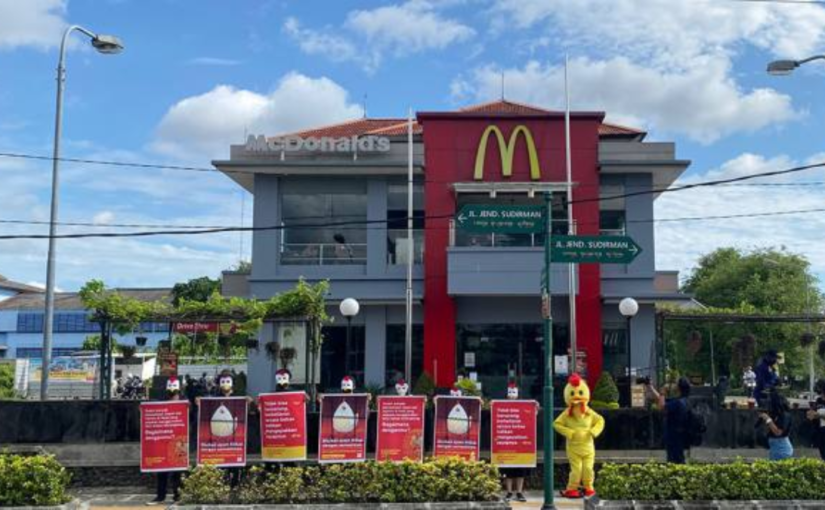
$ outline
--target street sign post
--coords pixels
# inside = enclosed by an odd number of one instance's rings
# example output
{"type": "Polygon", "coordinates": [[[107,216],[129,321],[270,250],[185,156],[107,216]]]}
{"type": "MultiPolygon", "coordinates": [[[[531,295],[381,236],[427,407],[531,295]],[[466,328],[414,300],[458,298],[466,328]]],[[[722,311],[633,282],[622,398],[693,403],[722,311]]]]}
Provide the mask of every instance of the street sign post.
{"type": "Polygon", "coordinates": [[[570,263],[629,264],[641,253],[642,249],[629,236],[580,236],[558,235],[553,237],[551,247],[552,262],[570,263]]]}
{"type": "Polygon", "coordinates": [[[486,233],[499,233],[532,234],[544,232],[544,214],[542,206],[524,205],[469,204],[462,207],[456,217],[456,226],[469,232],[486,233]]]}
{"type": "Polygon", "coordinates": [[[542,276],[542,300],[544,359],[544,381],[542,410],[544,431],[543,436],[543,449],[544,467],[543,474],[544,496],[543,510],[555,510],[554,499],[554,447],[553,410],[554,393],[553,384],[553,340],[551,279],[552,209],[552,196],[551,192],[544,192],[544,206],[546,210],[544,217],[543,226],[545,234],[544,247],[544,268],[542,276]]]}

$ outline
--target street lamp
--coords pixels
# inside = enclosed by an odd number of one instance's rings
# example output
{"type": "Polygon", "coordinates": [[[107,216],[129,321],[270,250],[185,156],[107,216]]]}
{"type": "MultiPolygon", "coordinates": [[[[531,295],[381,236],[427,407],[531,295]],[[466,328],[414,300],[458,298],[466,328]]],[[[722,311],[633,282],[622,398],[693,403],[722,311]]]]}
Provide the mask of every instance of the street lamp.
{"type": "Polygon", "coordinates": [[[116,54],[123,50],[123,44],[117,37],[108,35],[98,35],[78,25],[74,25],[66,28],[61,42],[59,60],[57,70],[57,87],[55,125],[53,147],[53,163],[49,236],[47,263],[46,294],[42,362],[41,391],[41,400],[47,400],[48,396],[49,369],[51,358],[54,306],[56,225],[58,213],[59,195],[59,168],[60,146],[62,123],[62,106],[65,81],[65,52],[68,39],[73,31],[81,32],[90,38],[92,46],[99,52],[105,54],[116,54]]]}
{"type": "Polygon", "coordinates": [[[631,381],[632,371],[632,358],[631,353],[632,349],[631,332],[631,322],[634,316],[638,313],[639,307],[638,302],[634,299],[630,297],[625,297],[619,304],[619,310],[622,316],[624,316],[627,324],[626,329],[627,351],[627,397],[628,407],[632,407],[632,385],[631,381]]]}
{"type": "Polygon", "coordinates": [[[825,55],[816,55],[814,56],[800,60],[777,60],[769,63],[767,67],[767,71],[770,75],[777,76],[785,76],[790,74],[797,68],[806,63],[816,60],[825,60],[825,55]]]}
{"type": "Polygon", "coordinates": [[[347,326],[345,350],[345,375],[350,375],[350,358],[351,336],[351,324],[352,318],[358,314],[360,309],[359,302],[353,298],[345,298],[339,305],[340,312],[347,320],[347,326]]]}

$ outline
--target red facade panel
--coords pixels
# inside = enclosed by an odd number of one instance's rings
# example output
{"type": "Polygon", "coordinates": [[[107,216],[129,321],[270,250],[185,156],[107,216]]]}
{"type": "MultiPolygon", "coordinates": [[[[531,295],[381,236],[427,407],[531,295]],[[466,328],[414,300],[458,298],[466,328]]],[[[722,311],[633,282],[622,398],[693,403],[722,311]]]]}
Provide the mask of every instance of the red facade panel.
{"type": "MultiPolygon", "coordinates": [[[[425,236],[424,369],[435,377],[437,385],[443,387],[453,384],[456,367],[456,309],[454,301],[447,293],[447,250],[449,243],[449,221],[456,212],[456,202],[452,184],[458,182],[474,182],[475,160],[481,137],[487,126],[494,125],[500,129],[507,143],[515,127],[523,125],[528,128],[534,140],[541,170],[541,181],[560,182],[566,181],[564,143],[564,121],[562,116],[482,116],[462,117],[458,115],[419,114],[419,123],[426,126],[423,135],[425,151],[425,205],[427,224],[425,236]]],[[[580,266],[577,325],[579,347],[588,354],[588,374],[599,374],[602,365],[600,273],[597,265],[580,266]]],[[[571,119],[571,133],[573,160],[573,181],[579,185],[574,191],[574,201],[598,198],[598,150],[600,115],[590,115],[571,119]]],[[[524,136],[519,138],[513,151],[512,176],[502,176],[501,156],[496,138],[494,134],[488,139],[483,180],[487,182],[531,182],[530,164],[524,136]]],[[[599,203],[595,200],[574,204],[574,213],[581,234],[598,234],[599,203]]]]}

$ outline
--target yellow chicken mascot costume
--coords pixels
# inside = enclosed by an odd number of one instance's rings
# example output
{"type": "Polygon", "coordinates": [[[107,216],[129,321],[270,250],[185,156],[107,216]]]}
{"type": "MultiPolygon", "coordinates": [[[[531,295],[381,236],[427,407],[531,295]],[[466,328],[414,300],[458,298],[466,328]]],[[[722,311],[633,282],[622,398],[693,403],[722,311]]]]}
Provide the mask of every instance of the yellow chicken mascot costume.
{"type": "Polygon", "coordinates": [[[568,408],[558,416],[554,423],[555,430],[566,438],[566,450],[570,466],[570,474],[567,489],[562,492],[562,496],[570,498],[581,498],[580,486],[584,488],[583,496],[588,497],[595,495],[594,484],[594,478],[595,448],[594,441],[602,432],[605,425],[604,418],[588,407],[590,392],[586,382],[577,374],[569,376],[568,383],[564,390],[564,398],[568,408]]]}

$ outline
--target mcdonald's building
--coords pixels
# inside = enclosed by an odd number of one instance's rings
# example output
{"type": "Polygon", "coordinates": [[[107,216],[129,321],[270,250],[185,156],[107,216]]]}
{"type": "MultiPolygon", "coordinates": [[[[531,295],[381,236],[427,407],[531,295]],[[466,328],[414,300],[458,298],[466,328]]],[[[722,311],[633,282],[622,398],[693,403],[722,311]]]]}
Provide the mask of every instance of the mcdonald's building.
{"type": "MultiPolygon", "coordinates": [[[[658,363],[654,307],[662,303],[688,301],[678,290],[676,272],[657,271],[654,223],[655,190],[670,186],[690,163],[676,157],[674,143],[646,141],[646,132],[605,122],[603,112],[571,112],[570,129],[573,227],[577,235],[629,236],[641,250],[630,264],[576,264],[572,296],[568,264],[552,264],[550,309],[553,319],[554,348],[548,357],[543,351],[542,308],[543,233],[482,231],[463,227],[456,217],[467,206],[543,205],[546,192],[552,194],[552,234],[568,234],[565,114],[503,100],[447,112],[418,112],[412,125],[411,152],[407,119],[364,118],[289,134],[253,134],[243,143],[231,146],[229,158],[212,163],[254,196],[252,272],[224,274],[224,293],[265,298],[294,287],[299,280],[331,282],[327,305],[334,322],[324,328],[316,381],[323,388],[334,388],[347,370],[362,384],[390,387],[405,371],[407,271],[412,252],[412,386],[425,371],[441,387],[450,387],[459,375],[477,380],[486,396],[504,396],[508,380],[518,380],[524,395],[540,398],[545,360],[552,360],[559,378],[573,368],[569,347],[574,334],[579,353],[578,368],[593,380],[605,370],[621,381],[629,373],[643,375],[658,363]],[[410,251],[407,230],[409,154],[413,162],[413,247],[410,251]],[[628,326],[617,305],[624,297],[634,297],[640,309],[628,326]],[[338,308],[344,298],[355,298],[360,306],[355,316],[344,318],[338,308]]],[[[295,348],[298,354],[290,366],[297,383],[306,382],[308,363],[302,325],[266,325],[261,343],[295,348]]],[[[276,361],[263,350],[250,354],[250,385],[254,391],[270,389],[276,361]]]]}

